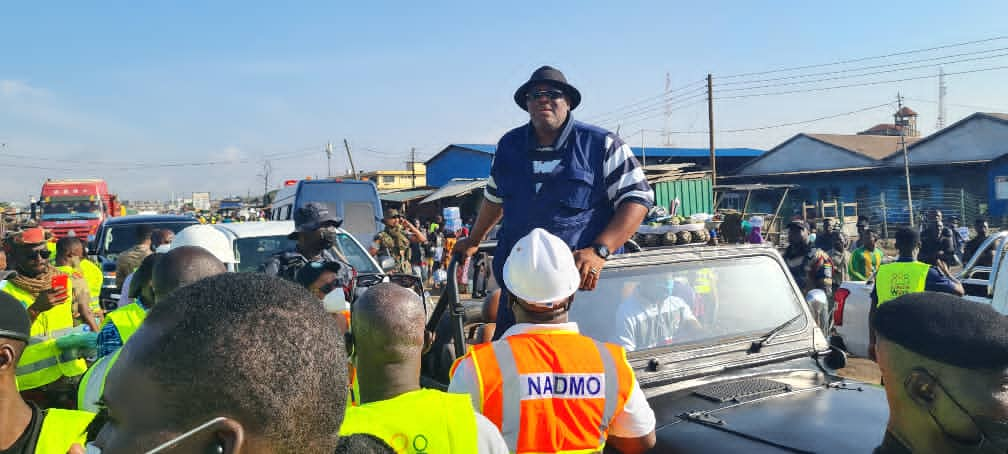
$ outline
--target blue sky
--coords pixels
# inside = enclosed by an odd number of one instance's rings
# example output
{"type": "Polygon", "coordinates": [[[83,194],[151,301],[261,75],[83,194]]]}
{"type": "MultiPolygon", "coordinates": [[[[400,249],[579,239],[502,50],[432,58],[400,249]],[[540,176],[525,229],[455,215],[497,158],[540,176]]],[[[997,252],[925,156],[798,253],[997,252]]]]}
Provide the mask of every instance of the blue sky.
{"type": "MultiPolygon", "coordinates": [[[[493,6],[471,2],[298,2],[297,6],[255,2],[174,2],[139,6],[136,1],[66,4],[59,7],[7,4],[0,13],[0,167],[7,170],[0,185],[0,200],[23,200],[38,192],[45,177],[104,177],[124,199],[167,198],[171,192],[211,191],[214,196],[262,192],[262,161],[272,154],[272,186],[287,178],[326,174],[322,145],[350,139],[358,169],[401,168],[415,146],[421,159],[451,143],[494,143],[501,134],[527,119],[510,99],[514,90],[534,68],[547,63],[562,69],[585,96],[576,118],[597,120],[605,127],[616,128],[634,145],[640,144],[640,129],[656,130],[665,126],[660,111],[613,110],[662,93],[669,72],[673,87],[696,84],[709,72],[715,74],[715,98],[721,82],[779,77],[796,73],[719,79],[720,76],[810,64],[819,64],[1005,35],[1003,1],[946,2],[508,2],[493,6]],[[233,163],[212,166],[156,167],[159,164],[215,161],[233,163]]],[[[920,124],[925,133],[935,130],[937,83],[934,79],[776,96],[717,101],[715,130],[743,129],[828,116],[894,101],[898,89],[909,98],[906,102],[921,114],[920,124]]],[[[948,80],[949,123],[978,110],[1008,111],[1007,70],[950,76],[948,80]]],[[[798,132],[852,133],[891,119],[890,105],[810,124],[717,136],[717,145],[769,148],[798,132]]],[[[807,71],[818,72],[1008,47],[1008,40],[807,71]]],[[[676,104],[667,127],[676,131],[706,130],[706,105],[676,104]]],[[[936,74],[935,68],[915,70],[798,87],[819,87],[936,74]]],[[[1008,56],[944,65],[947,72],[1008,65],[1008,56]]],[[[675,134],[670,138],[678,146],[706,146],[705,134],[675,134]]],[[[655,131],[644,131],[644,141],[649,147],[663,140],[655,131]]],[[[342,152],[332,162],[335,171],[342,173],[348,166],[342,152]]]]}

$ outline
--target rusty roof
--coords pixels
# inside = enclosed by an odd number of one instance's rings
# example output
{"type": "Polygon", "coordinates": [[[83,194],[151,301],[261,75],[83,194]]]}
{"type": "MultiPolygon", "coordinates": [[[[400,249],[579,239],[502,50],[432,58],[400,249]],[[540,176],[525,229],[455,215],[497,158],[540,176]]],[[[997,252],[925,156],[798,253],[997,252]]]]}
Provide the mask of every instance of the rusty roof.
{"type": "MultiPolygon", "coordinates": [[[[899,150],[900,136],[855,135],[833,134],[806,134],[808,137],[869,158],[875,160],[880,160],[894,153],[899,150]]],[[[919,139],[915,137],[906,137],[905,139],[908,146],[919,139]]]]}

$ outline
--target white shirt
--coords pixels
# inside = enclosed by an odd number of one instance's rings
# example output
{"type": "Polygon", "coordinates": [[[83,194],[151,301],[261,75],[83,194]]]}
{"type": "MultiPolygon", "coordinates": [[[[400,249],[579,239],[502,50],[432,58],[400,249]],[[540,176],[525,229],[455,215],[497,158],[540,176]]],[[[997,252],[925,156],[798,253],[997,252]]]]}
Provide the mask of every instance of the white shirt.
{"type": "Polygon", "coordinates": [[[672,344],[675,336],[679,333],[680,325],[685,321],[699,322],[687,303],[681,298],[674,296],[669,296],[659,303],[652,304],[639,295],[633,295],[620,305],[616,319],[624,321],[617,326],[610,341],[621,346],[628,351],[633,351],[672,344]]]}
{"type": "Polygon", "coordinates": [[[475,413],[477,436],[477,450],[478,454],[509,454],[509,449],[498,428],[488,419],[481,414],[477,412],[475,413]]]}
{"type": "Polygon", "coordinates": [[[130,286],[135,273],[131,273],[124,279],[122,289],[120,296],[119,307],[126,306],[131,300],[129,293],[130,286]]]}
{"type": "MultiPolygon", "coordinates": [[[[634,379],[631,390],[622,412],[617,413],[612,422],[609,429],[609,435],[622,438],[635,438],[644,436],[650,433],[655,429],[656,421],[654,413],[646,399],[636,380],[634,379]]],[[[467,357],[459,363],[451,380],[448,391],[454,393],[469,394],[477,411],[481,408],[480,388],[474,368],[471,357],[467,357]]],[[[502,334],[501,339],[514,335],[526,333],[535,330],[561,330],[579,333],[577,322],[559,324],[537,324],[521,323],[514,325],[502,334]]]]}

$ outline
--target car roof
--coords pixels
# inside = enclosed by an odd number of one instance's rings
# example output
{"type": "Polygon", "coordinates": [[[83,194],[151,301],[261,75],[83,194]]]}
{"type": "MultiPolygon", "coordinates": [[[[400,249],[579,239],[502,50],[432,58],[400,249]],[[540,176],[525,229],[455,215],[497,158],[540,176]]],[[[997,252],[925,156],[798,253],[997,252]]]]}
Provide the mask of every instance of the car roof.
{"type": "Polygon", "coordinates": [[[188,222],[191,223],[198,223],[198,221],[192,217],[177,215],[128,215],[126,216],[112,217],[105,220],[106,225],[132,224],[153,223],[188,222]]]}
{"type": "Polygon", "coordinates": [[[231,223],[211,224],[216,228],[232,237],[241,238],[288,235],[295,230],[294,222],[290,220],[284,220],[282,221],[272,221],[231,223]]]}
{"type": "Polygon", "coordinates": [[[640,252],[626,253],[612,256],[606,263],[606,268],[623,268],[685,262],[693,262],[716,259],[727,259],[754,255],[779,256],[778,252],[769,244],[756,245],[752,244],[726,245],[712,246],[702,245],[688,245],[648,248],[640,252]]]}

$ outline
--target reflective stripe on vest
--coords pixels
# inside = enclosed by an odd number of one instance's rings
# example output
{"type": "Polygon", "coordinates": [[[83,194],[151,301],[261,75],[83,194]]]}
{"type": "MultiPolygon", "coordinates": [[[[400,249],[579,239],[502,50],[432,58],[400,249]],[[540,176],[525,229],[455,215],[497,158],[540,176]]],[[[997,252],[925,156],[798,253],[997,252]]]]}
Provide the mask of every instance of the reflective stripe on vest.
{"type": "Polygon", "coordinates": [[[91,366],[82,378],[78,390],[78,409],[97,413],[99,409],[97,402],[101,399],[104,389],[108,373],[122,351],[121,348],[109,355],[104,356],[91,366]]]}
{"type": "Polygon", "coordinates": [[[347,408],[346,415],[340,428],[340,436],[356,433],[366,433],[374,435],[386,442],[398,453],[476,453],[478,436],[473,407],[468,396],[427,389],[419,389],[385,400],[347,408]]]}
{"type": "MultiPolygon", "coordinates": [[[[18,390],[32,389],[47,385],[65,376],[70,377],[80,375],[86,371],[87,365],[85,361],[77,358],[75,352],[61,352],[54,342],[56,338],[76,331],[73,325],[72,304],[69,304],[72,292],[72,283],[68,281],[68,298],[66,303],[58,305],[47,311],[40,313],[31,326],[31,338],[19,361],[16,371],[18,390]]],[[[35,297],[7,280],[0,282],[0,290],[19,300],[26,308],[34,304],[35,297]]]]}
{"type": "Polygon", "coordinates": [[[622,348],[570,332],[556,333],[535,332],[510,336],[502,341],[473,347],[470,353],[480,386],[480,412],[498,426],[511,451],[519,453],[542,453],[547,452],[570,453],[595,452],[603,449],[611,421],[627,402],[634,378],[622,348]],[[535,352],[556,352],[556,354],[538,356],[535,352]]]}
{"type": "Polygon", "coordinates": [[[127,305],[110,312],[106,316],[104,324],[113,323],[118,331],[123,344],[133,335],[140,326],[148,313],[136,303],[131,303],[127,305]]]}
{"type": "Polygon", "coordinates": [[[898,262],[886,264],[879,267],[875,280],[877,303],[879,305],[903,295],[910,293],[916,293],[925,291],[927,275],[931,267],[927,263],[915,262],[898,262]]]}
{"type": "Polygon", "coordinates": [[[82,411],[58,409],[47,409],[34,451],[35,454],[64,454],[68,452],[71,445],[76,443],[84,447],[87,428],[95,416],[93,413],[82,411]]]}
{"type": "Polygon", "coordinates": [[[19,391],[37,388],[54,382],[65,376],[71,377],[82,374],[87,368],[86,362],[82,359],[77,358],[76,352],[71,351],[62,351],[57,347],[55,339],[49,339],[42,342],[30,345],[24,350],[16,368],[16,383],[19,391]]]}

